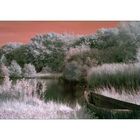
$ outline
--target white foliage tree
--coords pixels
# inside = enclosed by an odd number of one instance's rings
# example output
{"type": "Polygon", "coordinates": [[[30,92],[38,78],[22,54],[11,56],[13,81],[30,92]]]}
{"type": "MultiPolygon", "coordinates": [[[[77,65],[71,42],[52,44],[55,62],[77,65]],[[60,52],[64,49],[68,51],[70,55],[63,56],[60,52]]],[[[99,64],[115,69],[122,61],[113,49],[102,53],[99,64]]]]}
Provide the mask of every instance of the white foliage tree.
{"type": "Polygon", "coordinates": [[[9,77],[9,71],[7,67],[3,64],[1,64],[0,67],[0,77],[9,77]]]}
{"type": "Polygon", "coordinates": [[[22,73],[22,70],[19,64],[14,60],[11,62],[11,64],[9,68],[10,76],[13,77],[21,77],[22,73]]]}
{"type": "Polygon", "coordinates": [[[3,54],[0,59],[0,64],[7,64],[7,60],[4,54],[3,54]]]}
{"type": "Polygon", "coordinates": [[[36,75],[36,71],[34,65],[30,64],[25,64],[23,70],[23,76],[27,77],[30,76],[35,76],[36,75]]]}

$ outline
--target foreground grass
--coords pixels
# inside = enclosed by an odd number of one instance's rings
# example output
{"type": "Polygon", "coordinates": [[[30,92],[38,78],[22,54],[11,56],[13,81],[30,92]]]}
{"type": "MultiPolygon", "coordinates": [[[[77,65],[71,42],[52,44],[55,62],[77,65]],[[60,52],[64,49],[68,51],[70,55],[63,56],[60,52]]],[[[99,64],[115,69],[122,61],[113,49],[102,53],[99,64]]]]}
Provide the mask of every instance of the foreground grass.
{"type": "Polygon", "coordinates": [[[1,102],[0,105],[0,119],[88,119],[90,118],[90,114],[89,116],[84,108],[83,108],[78,104],[73,108],[65,104],[57,103],[50,101],[46,103],[37,99],[32,99],[34,98],[30,99],[29,99],[23,102],[17,101],[13,101],[1,102]]]}
{"type": "Polygon", "coordinates": [[[8,77],[5,77],[5,78],[2,85],[0,85],[0,119],[87,119],[91,118],[91,115],[87,112],[86,108],[85,108],[81,106],[77,103],[74,107],[69,106],[68,104],[64,104],[51,101],[43,102],[45,101],[41,98],[40,97],[40,93],[44,92],[42,88],[40,92],[38,88],[37,90],[37,81],[35,80],[30,79],[28,80],[22,79],[24,80],[17,80],[15,84],[12,83],[8,77]]]}

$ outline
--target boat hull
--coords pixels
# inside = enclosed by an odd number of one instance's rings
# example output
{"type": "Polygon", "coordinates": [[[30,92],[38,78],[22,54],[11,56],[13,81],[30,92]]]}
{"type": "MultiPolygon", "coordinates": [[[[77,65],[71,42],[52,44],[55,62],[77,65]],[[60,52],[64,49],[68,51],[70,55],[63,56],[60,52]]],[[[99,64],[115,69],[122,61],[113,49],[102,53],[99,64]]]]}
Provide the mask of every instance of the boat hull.
{"type": "Polygon", "coordinates": [[[90,93],[85,95],[84,95],[86,100],[87,106],[90,110],[91,111],[95,112],[95,113],[99,118],[104,119],[136,119],[140,118],[140,106],[138,105],[133,104],[126,102],[125,102],[111,98],[105,96],[99,95],[95,93],[90,93]]]}

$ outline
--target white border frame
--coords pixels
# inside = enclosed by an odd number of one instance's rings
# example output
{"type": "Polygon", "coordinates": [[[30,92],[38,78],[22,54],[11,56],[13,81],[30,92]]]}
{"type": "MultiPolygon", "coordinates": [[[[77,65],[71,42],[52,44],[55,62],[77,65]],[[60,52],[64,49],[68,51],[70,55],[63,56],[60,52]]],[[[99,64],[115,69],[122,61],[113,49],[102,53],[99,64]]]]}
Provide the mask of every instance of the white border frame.
{"type": "MultiPolygon", "coordinates": [[[[140,20],[140,9],[139,0],[94,0],[34,0],[0,0],[0,21],[10,21],[17,20],[15,21],[35,20],[39,21],[42,20],[46,20],[50,21],[54,20],[72,21],[82,21],[80,20],[89,21],[97,21],[128,20],[140,20]]],[[[34,120],[28,121],[23,120],[19,121],[15,120],[4,120],[0,122],[0,139],[8,140],[11,139],[17,140],[22,139],[20,140],[31,139],[35,140],[38,139],[42,140],[50,139],[73,140],[71,139],[82,140],[88,139],[103,140],[105,139],[110,140],[118,140],[123,139],[130,140],[135,139],[133,140],[139,139],[139,120],[108,120],[64,120],[60,121],[56,120],[38,121],[34,120]]]]}

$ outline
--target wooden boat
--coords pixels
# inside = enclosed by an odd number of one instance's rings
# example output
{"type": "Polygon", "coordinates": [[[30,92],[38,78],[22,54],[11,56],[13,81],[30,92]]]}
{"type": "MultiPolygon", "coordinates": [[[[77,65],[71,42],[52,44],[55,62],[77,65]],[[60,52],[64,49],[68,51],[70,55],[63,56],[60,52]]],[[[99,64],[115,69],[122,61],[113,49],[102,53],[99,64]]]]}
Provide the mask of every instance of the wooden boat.
{"type": "Polygon", "coordinates": [[[106,119],[129,119],[140,118],[140,105],[138,105],[131,103],[119,100],[104,96],[105,95],[100,95],[91,91],[87,92],[85,92],[84,95],[87,105],[87,106],[91,111],[95,112],[95,113],[99,118],[106,119]]]}

